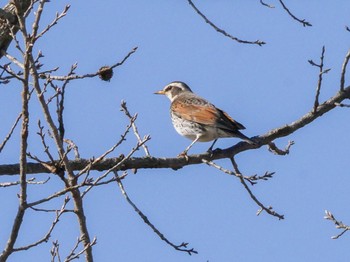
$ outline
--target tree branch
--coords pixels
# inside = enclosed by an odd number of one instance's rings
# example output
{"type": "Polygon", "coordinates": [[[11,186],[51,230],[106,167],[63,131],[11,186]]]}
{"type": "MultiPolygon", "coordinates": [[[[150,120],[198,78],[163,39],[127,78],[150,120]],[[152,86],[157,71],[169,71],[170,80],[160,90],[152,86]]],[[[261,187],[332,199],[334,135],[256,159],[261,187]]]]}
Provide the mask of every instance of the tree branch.
{"type": "Polygon", "coordinates": [[[312,24],[306,21],[305,20],[305,19],[302,20],[298,18],[294,15],[291,12],[287,7],[282,0],[279,0],[279,1],[286,12],[295,20],[301,23],[304,27],[307,26],[312,26],[312,24]]]}
{"type": "MultiPolygon", "coordinates": [[[[332,97],[317,107],[317,112],[313,113],[313,109],[292,123],[273,129],[266,133],[254,138],[258,145],[254,145],[244,142],[240,142],[233,146],[222,150],[215,150],[211,153],[206,153],[188,156],[188,161],[185,157],[171,158],[162,158],[148,157],[130,158],[117,168],[116,170],[140,169],[159,168],[166,168],[179,169],[188,165],[201,164],[203,159],[210,161],[217,159],[229,158],[241,152],[258,148],[268,144],[275,139],[287,136],[295,132],[301,128],[309,124],[336,107],[343,101],[346,99],[350,99],[350,85],[341,92],[338,92],[332,97]]],[[[119,158],[106,158],[91,166],[91,170],[107,170],[114,166],[120,161],[119,158]]],[[[27,163],[27,174],[51,173],[50,169],[39,163],[27,163]]],[[[0,165],[0,175],[14,175],[19,174],[19,164],[14,164],[10,165],[0,165]]],[[[91,161],[88,159],[69,160],[70,169],[75,170],[81,170],[87,166],[91,161]]],[[[55,164],[59,164],[60,161],[56,161],[55,164]]]]}
{"type": "Polygon", "coordinates": [[[199,253],[192,248],[190,249],[187,248],[188,244],[184,242],[179,245],[176,245],[170,241],[151,223],[147,217],[134,203],[129,197],[116,171],[114,171],[115,177],[119,187],[122,193],[126,200],[133,208],[135,212],[139,215],[146,225],[148,225],[161,239],[162,240],[175,249],[179,251],[185,252],[189,254],[190,255],[194,254],[198,254],[199,253]]]}
{"type": "Polygon", "coordinates": [[[350,230],[350,226],[346,225],[341,221],[337,220],[334,216],[330,211],[325,210],[325,214],[324,218],[333,222],[334,223],[336,228],[342,230],[342,232],[337,235],[330,237],[333,239],[337,239],[350,230]]]}
{"type": "Polygon", "coordinates": [[[252,41],[242,40],[238,38],[231,35],[224,30],[218,27],[212,22],[196,7],[192,1],[193,0],[188,0],[188,1],[190,5],[205,21],[207,23],[218,32],[231,39],[239,43],[248,44],[255,44],[261,46],[267,43],[263,42],[265,41],[255,40],[257,41],[252,41]]]}

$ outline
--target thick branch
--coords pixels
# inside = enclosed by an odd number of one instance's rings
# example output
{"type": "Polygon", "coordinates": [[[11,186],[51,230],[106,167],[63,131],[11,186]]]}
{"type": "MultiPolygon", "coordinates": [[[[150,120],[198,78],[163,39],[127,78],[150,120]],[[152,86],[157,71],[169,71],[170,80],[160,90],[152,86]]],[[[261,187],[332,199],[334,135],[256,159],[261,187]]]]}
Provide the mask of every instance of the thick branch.
{"type": "MultiPolygon", "coordinates": [[[[345,99],[350,99],[350,85],[342,91],[337,92],[335,95],[317,107],[317,111],[315,114],[313,109],[299,119],[289,124],[272,130],[260,136],[255,137],[255,140],[260,144],[254,145],[244,142],[240,142],[232,147],[221,150],[215,150],[214,152],[188,156],[188,161],[185,157],[173,158],[159,158],[151,157],[131,158],[126,161],[115,170],[121,170],[151,168],[166,168],[179,169],[187,165],[197,164],[201,164],[203,159],[210,161],[216,159],[229,158],[241,152],[257,148],[267,144],[278,138],[287,136],[312,122],[324,114],[335,108],[345,99]]],[[[120,160],[120,158],[107,158],[109,159],[104,159],[92,166],[90,170],[107,170],[116,165],[120,160]]],[[[27,163],[27,174],[47,173],[51,173],[50,169],[39,163],[27,163]]],[[[0,165],[0,175],[14,175],[19,174],[19,164],[15,164],[11,165],[0,165]]],[[[84,168],[90,163],[90,159],[69,160],[69,165],[72,170],[80,170],[84,168]]],[[[59,164],[58,160],[55,164],[59,164]]]]}

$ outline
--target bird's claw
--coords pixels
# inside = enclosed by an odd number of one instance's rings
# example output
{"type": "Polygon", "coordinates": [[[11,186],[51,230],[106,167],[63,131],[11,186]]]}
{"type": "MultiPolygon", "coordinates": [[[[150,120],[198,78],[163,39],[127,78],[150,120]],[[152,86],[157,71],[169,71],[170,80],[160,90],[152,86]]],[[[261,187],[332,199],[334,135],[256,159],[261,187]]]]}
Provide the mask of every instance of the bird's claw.
{"type": "Polygon", "coordinates": [[[176,157],[185,157],[185,158],[188,163],[189,160],[188,156],[186,151],[185,151],[181,153],[176,157]]]}

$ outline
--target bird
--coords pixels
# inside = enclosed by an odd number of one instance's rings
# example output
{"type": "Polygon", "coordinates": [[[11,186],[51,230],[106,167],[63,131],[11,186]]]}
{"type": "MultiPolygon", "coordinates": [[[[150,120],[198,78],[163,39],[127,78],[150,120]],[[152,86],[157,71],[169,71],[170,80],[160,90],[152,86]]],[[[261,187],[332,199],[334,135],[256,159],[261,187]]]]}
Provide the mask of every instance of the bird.
{"type": "Polygon", "coordinates": [[[246,136],[238,130],[246,129],[242,124],[236,121],[225,112],[208,101],[192,92],[191,88],[186,83],[179,81],[174,81],[167,85],[161,90],[154,93],[155,94],[165,95],[171,101],[170,112],[172,123],[177,133],[193,141],[191,143],[179,156],[187,156],[187,153],[192,146],[197,142],[205,142],[214,141],[208,150],[208,152],[212,152],[213,146],[219,138],[236,137],[256,146],[256,142],[246,136]]]}

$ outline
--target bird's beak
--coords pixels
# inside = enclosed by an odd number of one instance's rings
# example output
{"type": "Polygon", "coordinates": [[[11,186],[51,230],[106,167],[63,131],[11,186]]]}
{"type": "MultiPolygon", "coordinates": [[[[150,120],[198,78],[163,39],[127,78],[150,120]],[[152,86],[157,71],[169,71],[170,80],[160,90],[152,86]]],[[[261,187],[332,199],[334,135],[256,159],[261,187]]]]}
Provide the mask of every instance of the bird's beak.
{"type": "Polygon", "coordinates": [[[162,90],[158,91],[157,91],[153,94],[159,94],[164,95],[166,93],[162,90]]]}

